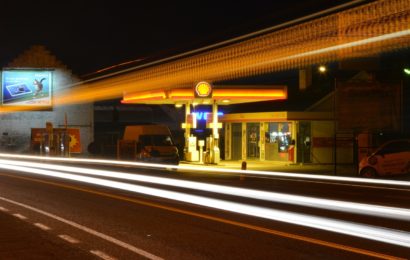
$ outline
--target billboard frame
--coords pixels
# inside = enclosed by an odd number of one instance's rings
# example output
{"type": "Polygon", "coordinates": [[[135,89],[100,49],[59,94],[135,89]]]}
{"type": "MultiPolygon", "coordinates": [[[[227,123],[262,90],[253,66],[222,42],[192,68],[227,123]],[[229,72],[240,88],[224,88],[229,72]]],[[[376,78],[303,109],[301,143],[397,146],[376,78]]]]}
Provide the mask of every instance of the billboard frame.
{"type": "Polygon", "coordinates": [[[19,110],[53,110],[54,79],[53,74],[54,69],[50,68],[3,68],[1,72],[1,94],[0,103],[1,107],[19,110]]]}

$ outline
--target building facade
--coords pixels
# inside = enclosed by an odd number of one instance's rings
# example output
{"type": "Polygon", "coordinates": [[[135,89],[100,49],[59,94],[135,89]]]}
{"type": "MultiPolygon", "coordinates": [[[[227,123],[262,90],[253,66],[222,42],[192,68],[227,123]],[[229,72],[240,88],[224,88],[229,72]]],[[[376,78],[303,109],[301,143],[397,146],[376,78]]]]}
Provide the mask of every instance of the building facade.
{"type": "MultiPolygon", "coordinates": [[[[56,128],[70,128],[77,129],[79,134],[71,138],[70,145],[75,147],[78,154],[86,154],[88,145],[93,139],[93,104],[61,105],[55,102],[53,97],[63,91],[65,95],[69,95],[71,91],[75,91],[73,84],[79,81],[79,78],[72,73],[67,67],[54,56],[43,46],[33,46],[5,66],[2,71],[3,77],[3,96],[0,117],[0,132],[2,136],[2,141],[0,145],[1,151],[6,151],[24,153],[32,153],[32,129],[41,128],[46,128],[46,122],[56,128]],[[6,91],[10,91],[5,82],[6,72],[10,71],[15,72],[31,71],[38,72],[46,71],[50,73],[50,82],[49,96],[51,100],[51,105],[44,107],[32,107],[21,105],[22,102],[16,103],[14,111],[7,110],[10,106],[4,104],[6,91]]],[[[31,85],[27,87],[27,92],[33,92],[31,85]]],[[[23,96],[19,90],[13,94],[23,96]]]]}

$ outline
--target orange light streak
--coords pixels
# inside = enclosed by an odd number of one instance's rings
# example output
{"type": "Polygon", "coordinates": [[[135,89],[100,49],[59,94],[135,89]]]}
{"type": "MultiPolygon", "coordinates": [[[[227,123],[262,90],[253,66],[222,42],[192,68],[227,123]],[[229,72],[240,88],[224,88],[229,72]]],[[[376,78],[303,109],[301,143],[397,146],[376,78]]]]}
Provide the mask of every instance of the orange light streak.
{"type": "MultiPolygon", "coordinates": [[[[378,0],[370,3],[269,33],[234,44],[158,65],[137,67],[120,74],[96,81],[90,81],[74,86],[67,86],[65,90],[54,95],[53,104],[58,105],[85,103],[108,99],[121,98],[124,92],[147,91],[154,91],[165,85],[170,90],[183,86],[193,86],[195,82],[205,79],[209,82],[227,80],[304,67],[311,64],[318,64],[327,62],[374,55],[410,47],[410,2],[406,0],[378,0]]],[[[23,108],[2,107],[0,112],[14,111],[23,108]]]]}
{"type": "Polygon", "coordinates": [[[231,99],[236,99],[234,98],[243,99],[262,99],[266,100],[277,99],[287,99],[287,91],[285,86],[281,89],[214,89],[213,94],[213,98],[218,100],[231,99]]]}
{"type": "Polygon", "coordinates": [[[194,97],[194,93],[193,89],[173,89],[169,91],[169,98],[174,100],[183,99],[193,99],[194,97]]]}
{"type": "Polygon", "coordinates": [[[136,94],[126,94],[121,102],[122,103],[133,103],[133,101],[142,100],[146,101],[149,100],[161,100],[166,99],[166,95],[165,91],[161,90],[159,91],[153,91],[143,92],[136,94]]]}

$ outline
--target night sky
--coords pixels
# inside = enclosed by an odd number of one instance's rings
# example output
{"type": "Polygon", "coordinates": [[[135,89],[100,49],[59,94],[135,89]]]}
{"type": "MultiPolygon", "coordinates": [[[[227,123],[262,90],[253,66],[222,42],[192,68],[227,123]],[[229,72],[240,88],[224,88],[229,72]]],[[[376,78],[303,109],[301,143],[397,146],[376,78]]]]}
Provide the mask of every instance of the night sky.
{"type": "Polygon", "coordinates": [[[34,44],[44,45],[75,73],[80,76],[118,63],[139,59],[150,59],[164,57],[201,47],[275,25],[349,1],[329,0],[243,1],[192,1],[188,2],[164,1],[95,1],[91,0],[73,1],[12,1],[1,1],[0,16],[1,25],[0,62],[3,67],[23,51],[34,44]]]}

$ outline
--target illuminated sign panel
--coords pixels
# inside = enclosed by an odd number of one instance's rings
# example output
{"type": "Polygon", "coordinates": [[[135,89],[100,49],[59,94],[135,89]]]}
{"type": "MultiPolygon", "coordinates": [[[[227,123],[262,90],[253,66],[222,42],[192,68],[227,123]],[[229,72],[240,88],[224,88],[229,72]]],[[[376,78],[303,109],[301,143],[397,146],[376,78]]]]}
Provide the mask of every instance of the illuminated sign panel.
{"type": "Polygon", "coordinates": [[[2,105],[7,106],[21,106],[48,107],[52,105],[52,72],[49,70],[3,70],[2,75],[2,105]]]}
{"type": "Polygon", "coordinates": [[[211,98],[212,96],[212,86],[207,82],[199,82],[195,87],[195,97],[198,98],[211,98]]]}
{"type": "MultiPolygon", "coordinates": [[[[213,113],[209,112],[194,112],[191,114],[195,114],[196,115],[196,119],[199,121],[206,121],[209,113],[210,115],[213,113]]],[[[223,114],[223,112],[218,112],[218,116],[222,116],[223,114]]]]}

